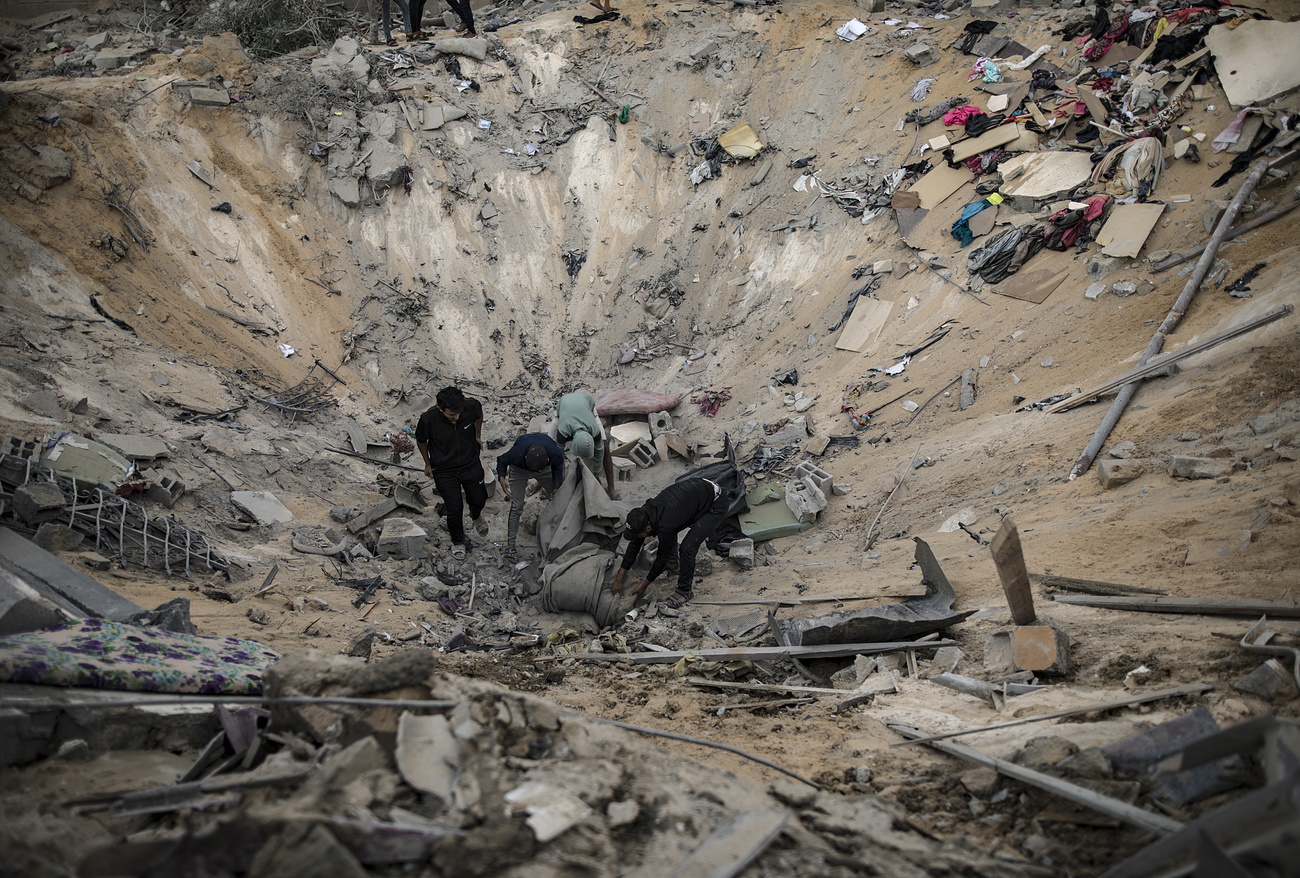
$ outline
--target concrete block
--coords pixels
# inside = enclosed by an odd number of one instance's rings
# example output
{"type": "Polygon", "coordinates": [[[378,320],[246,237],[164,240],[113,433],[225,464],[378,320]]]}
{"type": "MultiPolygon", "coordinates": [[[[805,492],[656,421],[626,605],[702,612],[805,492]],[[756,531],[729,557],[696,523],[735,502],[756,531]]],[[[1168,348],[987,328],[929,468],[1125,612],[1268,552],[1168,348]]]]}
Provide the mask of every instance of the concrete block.
{"type": "Polygon", "coordinates": [[[803,461],[796,466],[795,471],[796,478],[811,480],[824,494],[830,491],[833,483],[833,478],[830,474],[818,467],[810,461],[803,461]]]}
{"type": "Polygon", "coordinates": [[[428,535],[426,531],[413,521],[407,518],[393,517],[384,521],[377,547],[380,556],[401,559],[411,559],[425,557],[425,541],[428,535]]]}
{"type": "Polygon", "coordinates": [[[35,481],[20,486],[14,491],[13,502],[14,510],[20,520],[33,527],[59,517],[61,511],[66,505],[66,498],[57,483],[45,481],[35,481]]]}
{"type": "Polygon", "coordinates": [[[653,444],[644,439],[640,439],[636,444],[627,450],[627,457],[633,461],[638,467],[647,468],[654,465],[657,459],[657,452],[653,444]]]}
{"type": "Polygon", "coordinates": [[[1098,476],[1104,488],[1114,488],[1132,481],[1149,471],[1147,462],[1143,460],[1121,459],[1100,460],[1096,467],[1098,476]]]}
{"type": "Polygon", "coordinates": [[[720,47],[718,43],[712,39],[708,39],[696,46],[691,52],[691,58],[695,60],[713,55],[720,51],[720,47]]]}
{"type": "Polygon", "coordinates": [[[169,508],[174,508],[175,504],[184,494],[186,489],[184,484],[177,479],[162,475],[158,475],[145,491],[145,497],[169,508]]]}
{"type": "Polygon", "coordinates": [[[1019,670],[1029,670],[1038,673],[1063,675],[1069,671],[1069,641],[1066,635],[1054,627],[1042,625],[1029,625],[1016,627],[1011,634],[1012,661],[1019,670]]]}
{"type": "Polygon", "coordinates": [[[21,460],[38,460],[41,448],[35,441],[24,439],[6,434],[0,442],[0,454],[15,457],[21,460]]]}
{"type": "Polygon", "coordinates": [[[666,432],[670,432],[674,429],[671,415],[667,411],[649,414],[648,419],[648,423],[651,436],[656,437],[661,434],[666,432]]]}
{"type": "Polygon", "coordinates": [[[0,567],[27,584],[31,588],[69,614],[69,618],[95,617],[124,622],[143,609],[107,588],[89,576],[6,528],[0,528],[0,567]]]}
{"type": "Polygon", "coordinates": [[[824,493],[810,479],[787,482],[785,486],[785,503],[800,523],[810,523],[814,521],[819,513],[827,507],[827,500],[824,493]]]}
{"type": "Polygon", "coordinates": [[[280,502],[273,493],[262,491],[236,491],[231,493],[231,501],[235,506],[248,515],[258,524],[264,526],[293,520],[293,513],[280,502]]]}
{"type": "Polygon", "coordinates": [[[192,88],[189,93],[191,105],[198,106],[225,107],[231,105],[231,99],[228,92],[223,89],[203,88],[192,88]]]}
{"type": "Polygon", "coordinates": [[[816,456],[822,456],[829,445],[830,441],[829,437],[820,435],[808,436],[802,446],[807,452],[816,456]]]}
{"type": "Polygon", "coordinates": [[[1170,459],[1169,475],[1174,478],[1193,480],[1198,479],[1212,479],[1226,475],[1235,469],[1237,463],[1230,459],[1220,459],[1183,456],[1175,456],[1170,459]]]}
{"type": "Polygon", "coordinates": [[[927,66],[934,63],[938,60],[938,56],[933,47],[923,41],[919,41],[904,50],[904,56],[916,66],[927,66]]]}
{"type": "Polygon", "coordinates": [[[755,545],[753,540],[748,538],[732,540],[729,546],[729,559],[741,569],[745,570],[752,569],[755,564],[755,545]]]}
{"type": "Polygon", "coordinates": [[[617,481],[630,481],[637,467],[635,463],[627,458],[623,457],[614,457],[612,461],[616,475],[617,481]]]}
{"type": "Polygon", "coordinates": [[[4,636],[40,630],[80,616],[52,601],[11,571],[0,567],[0,636],[4,636]]]}

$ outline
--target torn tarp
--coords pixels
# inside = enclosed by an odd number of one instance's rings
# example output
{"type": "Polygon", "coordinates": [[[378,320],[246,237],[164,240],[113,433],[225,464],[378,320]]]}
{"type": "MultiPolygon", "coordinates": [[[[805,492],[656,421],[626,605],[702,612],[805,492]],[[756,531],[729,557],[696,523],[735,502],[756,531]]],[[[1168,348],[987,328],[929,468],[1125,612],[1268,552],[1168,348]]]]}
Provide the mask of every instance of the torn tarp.
{"type": "Polygon", "coordinates": [[[952,608],[956,595],[927,543],[915,537],[916,546],[915,557],[921,567],[926,591],[925,597],[857,611],[840,611],[809,619],[776,620],[777,642],[789,646],[841,643],[869,643],[901,641],[944,629],[965,619],[976,611],[955,612],[952,608]]]}
{"type": "Polygon", "coordinates": [[[568,549],[579,544],[589,533],[617,540],[626,512],[636,504],[611,500],[595,475],[575,455],[567,454],[564,480],[552,499],[539,515],[537,529],[540,546],[544,557],[552,561],[568,549]]]}
{"type": "Polygon", "coordinates": [[[546,565],[542,575],[541,607],[548,612],[573,611],[591,613],[599,627],[605,628],[619,620],[620,599],[606,587],[619,556],[613,553],[592,545],[577,545],[546,565]]]}

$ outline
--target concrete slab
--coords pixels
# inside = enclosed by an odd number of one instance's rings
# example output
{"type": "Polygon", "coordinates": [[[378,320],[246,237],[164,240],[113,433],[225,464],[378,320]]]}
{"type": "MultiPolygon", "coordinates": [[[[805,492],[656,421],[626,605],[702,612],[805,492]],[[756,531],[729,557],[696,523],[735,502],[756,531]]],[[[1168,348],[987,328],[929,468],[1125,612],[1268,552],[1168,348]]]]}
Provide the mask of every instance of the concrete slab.
{"type": "Polygon", "coordinates": [[[1063,151],[1029,153],[1014,156],[1001,164],[999,168],[1005,179],[1011,180],[1000,189],[1013,208],[1022,212],[1033,212],[1048,202],[1059,199],[1090,178],[1094,167],[1088,153],[1063,151]],[[1012,176],[1018,171],[1020,176],[1012,176]]]}
{"type": "MultiPolygon", "coordinates": [[[[739,522],[742,532],[756,543],[801,533],[810,528],[813,522],[800,522],[785,502],[768,502],[750,508],[749,512],[739,515],[739,522]]],[[[779,500],[784,501],[784,491],[781,489],[779,500]]]]}
{"type": "Polygon", "coordinates": [[[411,559],[425,557],[425,541],[428,535],[426,531],[412,520],[395,516],[384,521],[377,547],[380,556],[391,557],[399,559],[411,559]]]}
{"type": "Polygon", "coordinates": [[[80,615],[47,598],[10,570],[0,567],[0,636],[36,631],[73,619],[80,615]]]}
{"type": "Polygon", "coordinates": [[[1098,234],[1097,241],[1102,247],[1102,254],[1108,256],[1136,258],[1167,206],[1163,202],[1142,204],[1121,204],[1116,206],[1098,234]]]}
{"type": "Polygon", "coordinates": [[[260,525],[269,525],[293,520],[293,513],[280,502],[273,493],[261,491],[236,491],[231,493],[231,500],[234,505],[250,516],[260,525]]]}
{"type": "Polygon", "coordinates": [[[170,457],[170,450],[164,441],[155,437],[141,434],[99,434],[98,441],[116,451],[129,460],[140,462],[148,462],[161,458],[170,457]]]}
{"type": "Polygon", "coordinates": [[[1224,25],[1214,26],[1206,35],[1205,44],[1214,57],[1215,68],[1229,102],[1236,108],[1266,103],[1271,99],[1300,88],[1300,54],[1294,50],[1300,43],[1300,22],[1263,21],[1251,19],[1232,29],[1224,25]]]}
{"type": "Polygon", "coordinates": [[[98,485],[113,492],[124,481],[134,468],[133,464],[118,452],[105,444],[69,433],[62,436],[50,447],[43,452],[40,460],[57,473],[80,481],[98,485]]]}
{"type": "Polygon", "coordinates": [[[81,571],[65,563],[7,528],[0,528],[0,568],[8,571],[73,618],[92,617],[124,622],[144,609],[115,593],[81,571]]]}

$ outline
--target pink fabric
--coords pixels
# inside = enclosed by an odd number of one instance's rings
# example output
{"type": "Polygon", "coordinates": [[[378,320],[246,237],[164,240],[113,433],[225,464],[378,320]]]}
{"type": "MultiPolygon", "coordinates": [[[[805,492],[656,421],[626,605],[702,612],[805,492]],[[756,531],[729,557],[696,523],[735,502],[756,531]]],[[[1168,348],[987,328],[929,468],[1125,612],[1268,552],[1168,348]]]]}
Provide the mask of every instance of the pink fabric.
{"type": "Polygon", "coordinates": [[[1257,112],[1262,108],[1256,107],[1247,107],[1238,113],[1229,125],[1213,139],[1212,144],[1216,152],[1221,152],[1238,142],[1247,116],[1253,112],[1257,112]]]}
{"type": "Polygon", "coordinates": [[[943,120],[946,126],[964,125],[969,118],[973,116],[986,114],[980,108],[972,105],[964,105],[960,107],[954,108],[944,115],[943,120]]]}

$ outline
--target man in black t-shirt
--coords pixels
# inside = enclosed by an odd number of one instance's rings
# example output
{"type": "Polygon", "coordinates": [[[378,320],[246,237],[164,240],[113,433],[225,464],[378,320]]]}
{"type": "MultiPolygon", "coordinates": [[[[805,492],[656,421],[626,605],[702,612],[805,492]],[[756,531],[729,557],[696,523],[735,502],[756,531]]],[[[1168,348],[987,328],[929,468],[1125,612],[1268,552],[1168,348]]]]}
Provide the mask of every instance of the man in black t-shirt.
{"type": "Polygon", "coordinates": [[[622,594],[626,574],[636,563],[645,540],[654,535],[658,540],[658,549],[654,560],[645,578],[631,590],[633,596],[640,597],[654,580],[666,570],[676,552],[678,563],[678,582],[676,592],[662,602],[675,610],[693,598],[693,581],[697,553],[701,544],[712,534],[727,515],[731,500],[716,482],[703,478],[692,478],[673,483],[657,495],[627,514],[625,536],[629,542],[622,562],[612,584],[612,592],[617,595],[622,594]],[[690,528],[679,546],[677,538],[679,531],[690,528]]]}
{"type": "Polygon", "coordinates": [[[421,416],[415,433],[416,443],[425,464],[425,474],[433,479],[437,490],[443,499],[448,528],[453,543],[452,556],[458,560],[465,559],[466,549],[463,513],[466,502],[478,535],[485,536],[488,532],[488,524],[480,516],[488,498],[480,458],[483,411],[481,403],[472,397],[466,397],[458,387],[446,387],[437,394],[435,406],[421,416]]]}

